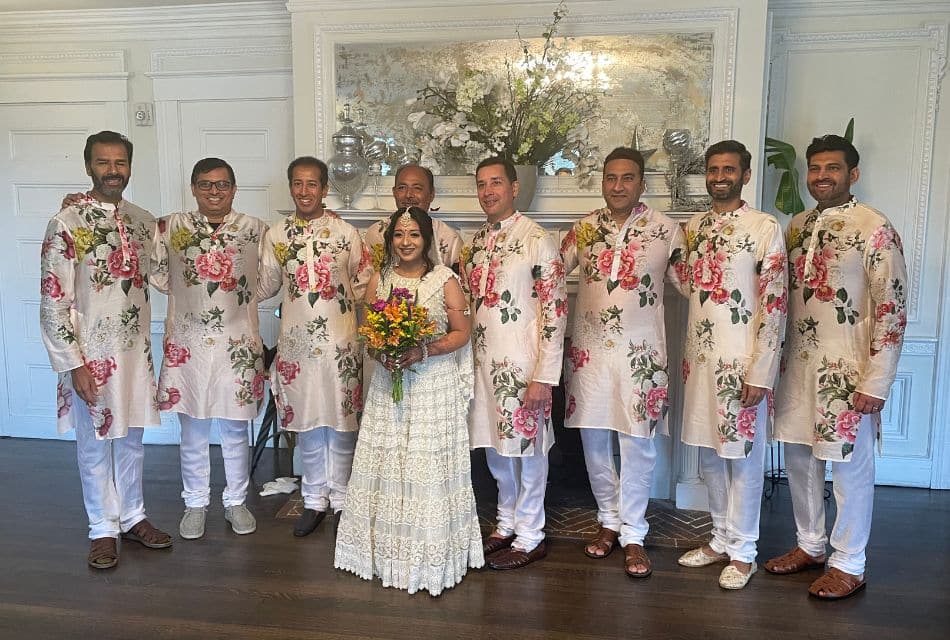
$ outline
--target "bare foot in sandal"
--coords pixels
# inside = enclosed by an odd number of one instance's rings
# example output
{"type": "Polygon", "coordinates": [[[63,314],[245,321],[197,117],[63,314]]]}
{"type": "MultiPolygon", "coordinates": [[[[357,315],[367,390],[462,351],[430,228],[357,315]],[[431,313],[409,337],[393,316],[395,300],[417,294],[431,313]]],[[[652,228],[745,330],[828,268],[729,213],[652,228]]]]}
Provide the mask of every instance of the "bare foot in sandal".
{"type": "Polygon", "coordinates": [[[610,555],[617,543],[618,533],[605,527],[601,527],[596,537],[588,543],[584,550],[586,555],[591,558],[598,559],[602,559],[610,555]]]}
{"type": "Polygon", "coordinates": [[[624,546],[625,566],[625,571],[630,577],[637,578],[646,578],[652,574],[652,565],[642,545],[636,544],[629,544],[624,546]]]}
{"type": "Polygon", "coordinates": [[[118,564],[118,552],[115,538],[111,537],[104,537],[91,540],[90,550],[87,559],[89,566],[96,569],[108,569],[114,567],[118,564]]]}

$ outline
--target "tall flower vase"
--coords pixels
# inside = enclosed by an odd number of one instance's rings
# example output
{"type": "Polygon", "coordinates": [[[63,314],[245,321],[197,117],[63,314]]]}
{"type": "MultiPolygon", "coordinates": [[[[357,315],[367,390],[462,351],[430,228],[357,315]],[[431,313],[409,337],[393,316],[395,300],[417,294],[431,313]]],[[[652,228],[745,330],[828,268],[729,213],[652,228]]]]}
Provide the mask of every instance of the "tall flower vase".
{"type": "Polygon", "coordinates": [[[538,176],[538,167],[535,165],[515,165],[516,172],[519,184],[519,192],[514,202],[515,209],[522,212],[531,211],[532,203],[536,191],[538,176]]]}

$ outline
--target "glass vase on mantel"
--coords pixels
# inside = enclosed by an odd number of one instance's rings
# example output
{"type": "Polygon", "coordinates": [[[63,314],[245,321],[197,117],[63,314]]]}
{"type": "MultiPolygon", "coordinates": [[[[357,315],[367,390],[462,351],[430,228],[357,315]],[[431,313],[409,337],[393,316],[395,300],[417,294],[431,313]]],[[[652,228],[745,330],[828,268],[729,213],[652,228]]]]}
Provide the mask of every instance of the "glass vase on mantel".
{"type": "Polygon", "coordinates": [[[343,127],[336,133],[332,137],[335,153],[327,162],[329,171],[329,181],[343,202],[342,210],[351,210],[354,196],[362,190],[366,183],[368,174],[369,164],[362,155],[363,147],[363,141],[360,131],[352,126],[352,121],[349,117],[349,104],[344,106],[343,127]]]}
{"type": "Polygon", "coordinates": [[[538,166],[534,165],[515,165],[515,168],[519,185],[519,192],[514,201],[515,209],[520,212],[524,212],[531,211],[532,203],[536,192],[538,177],[538,166]]]}

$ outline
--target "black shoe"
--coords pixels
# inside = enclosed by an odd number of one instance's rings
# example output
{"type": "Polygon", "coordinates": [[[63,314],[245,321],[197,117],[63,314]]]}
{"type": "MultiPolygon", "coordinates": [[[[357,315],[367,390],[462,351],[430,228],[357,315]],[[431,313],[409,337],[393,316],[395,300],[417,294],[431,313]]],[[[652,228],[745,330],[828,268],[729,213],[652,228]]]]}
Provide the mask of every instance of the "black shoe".
{"type": "Polygon", "coordinates": [[[317,511],[313,509],[305,508],[302,513],[298,518],[294,526],[293,534],[297,537],[303,537],[308,535],[313,532],[322,521],[326,515],[325,511],[317,511]]]}
{"type": "Polygon", "coordinates": [[[334,537],[337,537],[338,531],[342,517],[342,510],[337,510],[334,514],[334,537]]]}

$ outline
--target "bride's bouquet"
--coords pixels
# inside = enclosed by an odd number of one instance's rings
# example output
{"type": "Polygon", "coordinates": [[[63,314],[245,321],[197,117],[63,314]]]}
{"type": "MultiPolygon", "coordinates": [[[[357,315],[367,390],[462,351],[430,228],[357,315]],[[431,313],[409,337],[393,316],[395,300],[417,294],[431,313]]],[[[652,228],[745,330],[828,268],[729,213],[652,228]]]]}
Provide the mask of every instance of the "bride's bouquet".
{"type": "MultiPolygon", "coordinates": [[[[426,338],[435,334],[435,322],[428,319],[428,309],[415,304],[413,294],[406,288],[392,288],[387,299],[377,299],[372,303],[367,305],[367,314],[364,324],[359,329],[359,334],[370,348],[384,355],[382,359],[398,359],[410,349],[421,346],[426,338]]],[[[403,398],[403,369],[396,368],[391,370],[393,402],[399,403],[403,398]]]]}

